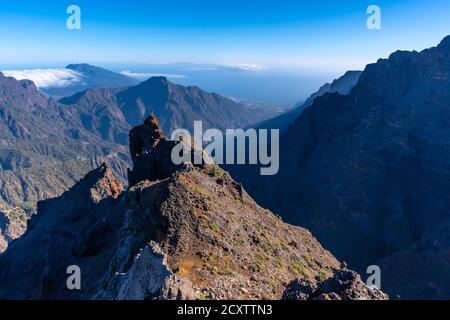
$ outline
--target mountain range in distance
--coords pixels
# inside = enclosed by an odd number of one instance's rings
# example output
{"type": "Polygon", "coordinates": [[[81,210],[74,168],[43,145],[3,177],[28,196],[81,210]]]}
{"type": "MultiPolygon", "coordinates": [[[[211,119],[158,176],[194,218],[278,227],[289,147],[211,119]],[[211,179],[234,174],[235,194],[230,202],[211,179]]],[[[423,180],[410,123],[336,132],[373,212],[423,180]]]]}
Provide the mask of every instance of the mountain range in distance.
{"type": "Polygon", "coordinates": [[[273,116],[280,111],[271,109],[265,105],[258,105],[250,103],[241,103],[214,93],[209,93],[195,86],[186,87],[172,83],[166,77],[153,77],[135,86],[116,89],[89,89],[58,101],[63,104],[77,106],[83,112],[84,123],[93,130],[100,130],[99,134],[106,138],[123,144],[127,143],[126,137],[131,127],[143,122],[149,114],[153,114],[159,118],[164,131],[169,134],[175,129],[181,128],[192,131],[195,120],[202,120],[204,128],[216,128],[222,130],[229,128],[245,128],[273,116]],[[126,127],[124,131],[104,132],[104,130],[112,130],[119,123],[122,127],[126,127]],[[96,124],[89,118],[91,114],[95,119],[100,115],[101,121],[96,124]],[[102,115],[97,112],[108,113],[102,115]],[[100,123],[102,128],[98,127],[100,123]]]}
{"type": "Polygon", "coordinates": [[[161,134],[201,119],[209,127],[224,128],[262,126],[266,115],[249,105],[196,87],[174,84],[164,77],[153,77],[136,85],[87,89],[57,101],[42,94],[31,81],[14,79],[0,74],[0,178],[1,182],[0,246],[10,246],[0,257],[0,298],[73,299],[235,298],[262,299],[386,299],[385,293],[369,290],[355,272],[347,269],[346,265],[364,275],[369,265],[381,266],[381,288],[392,297],[399,295],[407,299],[448,299],[450,292],[448,184],[450,125],[450,37],[446,37],[438,46],[419,52],[400,51],[369,65],[361,72],[351,72],[319,89],[306,103],[294,109],[299,114],[267,126],[278,127],[284,132],[280,141],[280,170],[277,176],[261,177],[253,167],[228,168],[233,178],[217,166],[199,166],[173,167],[167,155],[174,143],[161,134]],[[67,261],[75,261],[87,269],[89,284],[83,292],[68,292],[64,286],[64,269],[67,261]],[[121,187],[128,177],[131,185],[121,187]]]}
{"type": "Polygon", "coordinates": [[[4,250],[9,242],[18,237],[26,229],[26,221],[35,210],[37,201],[58,196],[82,177],[87,172],[95,168],[102,162],[108,162],[115,174],[124,184],[127,180],[126,169],[131,164],[128,149],[128,135],[131,128],[140,123],[152,113],[160,118],[164,131],[168,133],[177,128],[191,129],[195,120],[202,120],[205,128],[237,128],[246,127],[279,113],[265,104],[241,103],[214,93],[206,92],[195,86],[186,87],[174,84],[163,77],[153,77],[134,86],[125,86],[127,79],[110,71],[88,65],[69,65],[70,70],[74,70],[92,78],[85,84],[102,86],[106,84],[105,79],[120,87],[112,88],[96,88],[88,89],[57,101],[44,95],[31,80],[18,80],[0,74],[0,214],[2,218],[0,236],[0,251],[4,250]]]}
{"type": "Polygon", "coordinates": [[[27,68],[15,66],[11,69],[2,68],[5,75],[14,77],[19,80],[26,79],[32,80],[41,92],[56,99],[69,96],[89,88],[115,88],[133,86],[152,77],[162,76],[174,83],[186,86],[196,85],[206,91],[219,93],[223,96],[244,103],[250,102],[257,105],[265,104],[274,109],[274,107],[283,111],[287,111],[299,101],[304,99],[312,92],[324,84],[330,75],[312,75],[299,72],[293,73],[283,70],[254,66],[231,66],[185,63],[162,64],[158,65],[144,64],[140,65],[112,64],[101,64],[101,67],[85,63],[70,64],[65,67],[61,67],[56,65],[48,66],[31,65],[27,68]]]}
{"type": "Polygon", "coordinates": [[[254,101],[285,108],[290,108],[300,101],[304,100],[313,92],[331,78],[338,76],[341,71],[331,70],[326,72],[314,73],[301,70],[289,69],[274,65],[243,64],[229,65],[194,63],[168,63],[164,64],[101,64],[106,68],[137,79],[143,81],[154,76],[165,76],[172,82],[186,86],[195,85],[206,91],[219,93],[224,96],[241,101],[254,101]]]}
{"type": "Polygon", "coordinates": [[[349,94],[351,90],[357,83],[362,72],[360,71],[347,71],[344,75],[334,80],[330,83],[327,83],[320,87],[317,91],[312,94],[303,102],[297,103],[292,110],[287,111],[276,117],[266,120],[255,126],[256,128],[267,129],[279,129],[281,133],[284,133],[292,122],[308,107],[312,105],[315,99],[327,93],[332,93],[336,92],[343,95],[349,94]]]}

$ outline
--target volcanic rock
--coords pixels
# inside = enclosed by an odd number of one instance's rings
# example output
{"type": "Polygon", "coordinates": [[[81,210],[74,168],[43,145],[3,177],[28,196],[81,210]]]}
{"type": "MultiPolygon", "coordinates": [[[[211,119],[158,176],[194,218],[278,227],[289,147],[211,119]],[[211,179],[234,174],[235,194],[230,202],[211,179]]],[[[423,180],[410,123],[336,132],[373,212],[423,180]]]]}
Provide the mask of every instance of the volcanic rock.
{"type": "MultiPolygon", "coordinates": [[[[60,197],[38,203],[38,213],[30,220],[27,232],[19,239],[14,241],[0,259],[0,299],[274,299],[281,299],[287,284],[296,279],[308,279],[314,284],[320,278],[331,277],[335,269],[339,269],[339,262],[305,229],[288,225],[268,211],[258,206],[238,183],[216,165],[186,166],[179,171],[171,172],[165,177],[138,165],[132,170],[139,179],[126,191],[121,192],[121,188],[111,169],[106,164],[93,171],[60,197]],[[80,266],[82,281],[82,290],[68,290],[66,284],[67,266],[80,266]]],[[[154,118],[149,118],[144,127],[136,128],[132,150],[154,152],[154,159],[164,160],[164,150],[158,147],[165,141],[154,118]]]]}

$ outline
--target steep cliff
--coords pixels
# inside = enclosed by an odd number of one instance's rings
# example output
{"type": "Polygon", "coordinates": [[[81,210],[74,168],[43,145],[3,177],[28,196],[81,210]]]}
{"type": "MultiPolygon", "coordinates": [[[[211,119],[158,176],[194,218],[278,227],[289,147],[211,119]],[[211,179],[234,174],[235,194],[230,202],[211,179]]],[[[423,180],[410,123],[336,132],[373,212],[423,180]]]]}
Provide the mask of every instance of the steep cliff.
{"type": "Polygon", "coordinates": [[[446,299],[450,298],[449,237],[450,201],[448,196],[450,157],[450,37],[446,37],[437,47],[419,52],[395,52],[388,58],[367,66],[349,95],[329,93],[315,99],[313,104],[301,114],[281,139],[279,175],[272,177],[260,177],[248,170],[239,171],[236,179],[243,182],[250,194],[258,201],[283,217],[288,222],[308,228],[327,249],[361,273],[370,265],[380,265],[382,272],[382,287],[393,295],[399,294],[405,298],[425,298],[446,299]]]}

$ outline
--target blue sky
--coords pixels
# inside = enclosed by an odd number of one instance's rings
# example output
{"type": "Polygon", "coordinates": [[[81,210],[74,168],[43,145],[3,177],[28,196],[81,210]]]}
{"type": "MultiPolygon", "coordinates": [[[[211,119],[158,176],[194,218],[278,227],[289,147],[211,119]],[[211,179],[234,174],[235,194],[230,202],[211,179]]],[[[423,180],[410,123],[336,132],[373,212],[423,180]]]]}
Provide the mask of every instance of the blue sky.
{"type": "Polygon", "coordinates": [[[288,73],[319,76],[330,80],[349,69],[362,69],[367,64],[387,56],[396,49],[419,50],[435,45],[446,35],[450,34],[450,0],[376,0],[328,1],[322,0],[306,1],[294,0],[248,1],[186,0],[159,1],[77,0],[40,1],[34,0],[20,1],[0,0],[0,68],[11,68],[57,66],[78,62],[112,66],[158,64],[182,62],[228,65],[261,65],[288,73]],[[66,8],[72,4],[80,5],[82,15],[82,30],[68,30],[66,26],[66,8]],[[380,6],[382,13],[382,29],[369,31],[366,27],[367,7],[372,4],[380,6]]]}
{"type": "Polygon", "coordinates": [[[396,49],[421,49],[434,45],[446,34],[450,34],[450,2],[446,0],[405,0],[301,1],[297,0],[255,1],[215,1],[211,0],[169,1],[100,0],[76,1],[38,1],[34,0],[20,1],[0,0],[0,37],[1,41],[0,64],[67,63],[79,60],[90,62],[118,62],[151,63],[185,62],[231,64],[270,64],[318,68],[347,69],[384,57],[396,49]],[[72,32],[65,27],[66,9],[69,4],[78,4],[82,11],[82,30],[72,32]],[[371,4],[378,4],[382,10],[382,31],[370,31],[365,27],[366,9],[371,4]]]}

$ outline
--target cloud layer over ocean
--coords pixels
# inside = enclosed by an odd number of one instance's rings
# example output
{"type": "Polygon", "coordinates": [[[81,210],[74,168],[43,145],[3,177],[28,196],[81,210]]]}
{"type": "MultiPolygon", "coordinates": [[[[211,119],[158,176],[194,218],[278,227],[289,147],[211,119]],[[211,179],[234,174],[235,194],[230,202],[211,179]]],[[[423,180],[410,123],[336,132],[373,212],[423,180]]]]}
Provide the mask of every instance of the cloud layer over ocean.
{"type": "Polygon", "coordinates": [[[121,74],[126,76],[140,80],[145,80],[152,77],[162,76],[171,79],[177,79],[186,78],[186,75],[167,73],[163,73],[143,72],[132,72],[128,70],[125,70],[121,72],[121,74]]]}
{"type": "Polygon", "coordinates": [[[82,83],[84,78],[82,74],[73,70],[62,68],[54,68],[50,69],[36,69],[14,70],[6,70],[1,72],[6,76],[12,77],[18,80],[28,79],[34,82],[37,87],[41,89],[46,88],[56,88],[65,87],[73,85],[82,83]]]}

